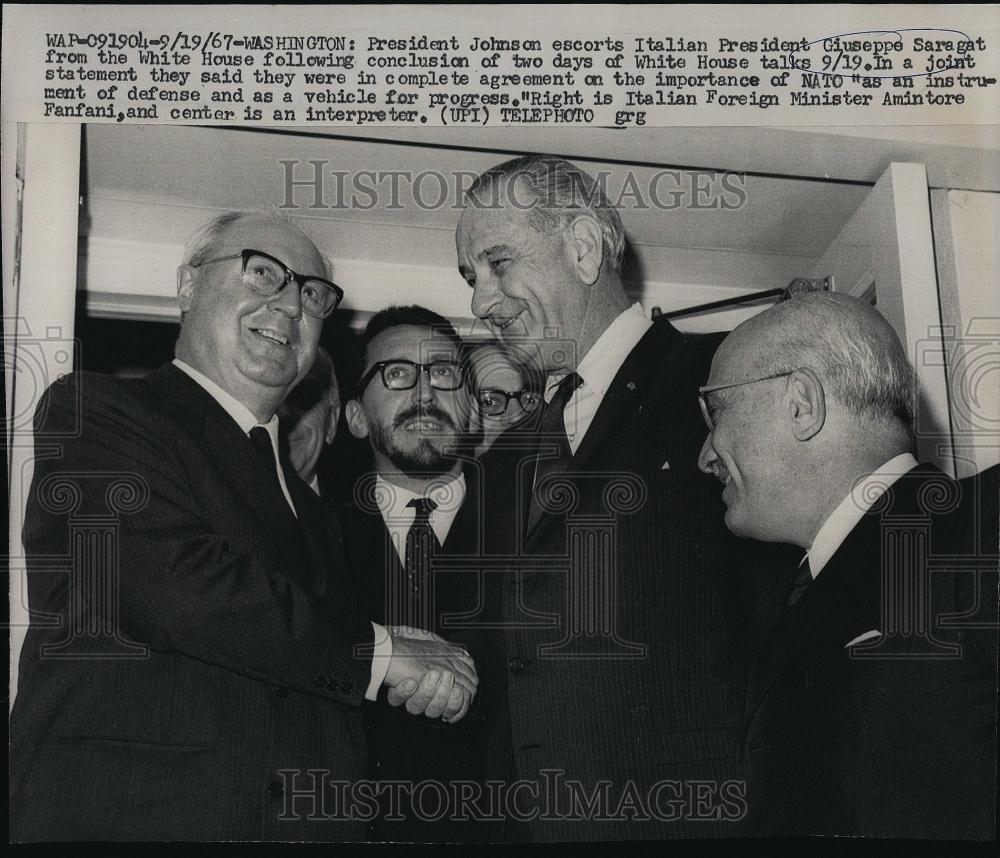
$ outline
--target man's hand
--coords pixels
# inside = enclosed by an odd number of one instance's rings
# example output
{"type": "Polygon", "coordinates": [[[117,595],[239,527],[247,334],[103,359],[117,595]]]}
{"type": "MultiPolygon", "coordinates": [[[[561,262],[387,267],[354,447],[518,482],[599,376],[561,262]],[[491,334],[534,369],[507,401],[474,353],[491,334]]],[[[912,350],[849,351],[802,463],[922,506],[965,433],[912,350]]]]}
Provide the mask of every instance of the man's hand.
{"type": "Polygon", "coordinates": [[[428,631],[406,626],[390,626],[388,630],[392,639],[392,655],[384,683],[388,688],[388,702],[394,706],[405,705],[408,712],[415,715],[423,714],[430,718],[440,718],[449,723],[455,723],[465,716],[475,696],[478,682],[474,661],[464,649],[428,631]]]}

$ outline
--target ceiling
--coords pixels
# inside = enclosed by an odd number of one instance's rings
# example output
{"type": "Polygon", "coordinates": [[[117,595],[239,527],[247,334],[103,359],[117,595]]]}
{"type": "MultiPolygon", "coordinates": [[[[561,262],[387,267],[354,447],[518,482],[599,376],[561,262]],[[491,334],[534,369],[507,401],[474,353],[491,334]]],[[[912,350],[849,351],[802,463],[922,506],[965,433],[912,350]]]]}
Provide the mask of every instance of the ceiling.
{"type": "MultiPolygon", "coordinates": [[[[463,133],[454,131],[451,144],[398,142],[201,127],[89,125],[84,129],[84,197],[116,197],[210,208],[247,208],[295,205],[294,216],[370,229],[375,236],[387,228],[427,231],[427,241],[405,246],[359,246],[352,256],[452,265],[452,236],[461,203],[461,190],[475,174],[522,149],[524,142],[498,131],[491,151],[462,147],[463,133]],[[285,179],[319,181],[288,192],[285,179]],[[438,258],[443,248],[450,258],[438,258]]],[[[587,160],[584,166],[591,174],[606,177],[607,194],[619,204],[630,242],[639,254],[662,247],[748,252],[818,258],[869,190],[864,184],[806,180],[768,175],[728,176],[651,164],[651,153],[634,151],[623,145],[616,161],[587,160]]],[[[170,222],[115,224],[118,233],[139,240],[181,241],[187,236],[170,234],[170,222]]]]}

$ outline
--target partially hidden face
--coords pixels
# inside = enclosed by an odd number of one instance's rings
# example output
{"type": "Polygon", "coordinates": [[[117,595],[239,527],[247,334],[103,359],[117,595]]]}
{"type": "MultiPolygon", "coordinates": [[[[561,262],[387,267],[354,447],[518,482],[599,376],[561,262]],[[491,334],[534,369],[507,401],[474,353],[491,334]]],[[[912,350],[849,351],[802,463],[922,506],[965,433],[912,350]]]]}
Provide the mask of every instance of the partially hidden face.
{"type": "MultiPolygon", "coordinates": [[[[445,473],[454,465],[454,459],[446,454],[464,439],[468,428],[470,405],[468,390],[464,382],[453,390],[440,389],[432,384],[431,373],[435,373],[443,384],[448,385],[460,377],[459,349],[451,340],[422,326],[396,326],[380,333],[369,342],[362,379],[379,363],[404,360],[423,365],[438,364],[438,369],[418,370],[414,386],[408,389],[389,389],[383,382],[381,370],[376,370],[360,394],[348,407],[348,422],[353,435],[360,438],[368,437],[375,455],[377,468],[383,470],[390,466],[409,474],[445,473]]],[[[391,366],[387,371],[391,383],[395,371],[391,366]]],[[[400,368],[402,373],[412,372],[409,368],[400,368]]]]}
{"type": "Polygon", "coordinates": [[[475,383],[474,395],[478,406],[473,411],[475,428],[481,430],[487,444],[506,430],[523,422],[536,412],[541,404],[541,392],[532,385],[527,372],[517,365],[503,349],[488,346],[479,349],[473,354],[471,361],[475,383]]]}
{"type": "Polygon", "coordinates": [[[340,410],[339,392],[336,383],[325,385],[310,372],[292,392],[279,411],[282,422],[289,427],[288,435],[289,457],[295,470],[304,480],[309,481],[314,474],[325,446],[331,444],[335,437],[340,410]]]}

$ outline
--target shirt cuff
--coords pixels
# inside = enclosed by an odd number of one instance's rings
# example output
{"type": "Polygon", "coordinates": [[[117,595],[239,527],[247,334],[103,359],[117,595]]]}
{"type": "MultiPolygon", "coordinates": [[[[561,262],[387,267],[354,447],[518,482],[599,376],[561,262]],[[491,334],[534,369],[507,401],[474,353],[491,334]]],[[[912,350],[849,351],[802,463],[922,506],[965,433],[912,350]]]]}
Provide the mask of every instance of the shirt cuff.
{"type": "Polygon", "coordinates": [[[375,701],[377,697],[378,691],[384,681],[387,674],[392,654],[392,640],[386,628],[372,621],[374,633],[374,647],[371,671],[371,679],[365,695],[366,700],[375,701]]]}

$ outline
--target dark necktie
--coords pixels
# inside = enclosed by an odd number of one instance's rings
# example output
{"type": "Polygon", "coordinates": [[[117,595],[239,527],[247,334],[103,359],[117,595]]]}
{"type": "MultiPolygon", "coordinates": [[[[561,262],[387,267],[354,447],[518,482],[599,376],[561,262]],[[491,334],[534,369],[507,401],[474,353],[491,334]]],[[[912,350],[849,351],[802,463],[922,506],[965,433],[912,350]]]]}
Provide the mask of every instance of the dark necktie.
{"type": "Polygon", "coordinates": [[[787,604],[790,606],[795,604],[801,597],[806,589],[813,579],[807,558],[797,572],[792,589],[788,597],[787,604]]]}
{"type": "Polygon", "coordinates": [[[271,484],[288,507],[288,501],[282,489],[277,470],[278,464],[268,431],[262,426],[258,425],[250,430],[249,436],[257,454],[271,478],[271,484]]]}
{"type": "MultiPolygon", "coordinates": [[[[549,447],[554,443],[559,447],[556,456],[536,459],[534,486],[536,490],[545,475],[551,472],[564,469],[571,460],[573,455],[566,433],[564,416],[566,404],[583,381],[577,372],[571,372],[560,381],[551,400],[543,409],[539,425],[542,448],[549,447]]],[[[529,521],[530,530],[541,516],[541,508],[537,498],[537,493],[533,489],[529,521]]]]}
{"type": "Polygon", "coordinates": [[[406,505],[415,510],[415,515],[406,537],[404,563],[410,592],[416,594],[426,591],[432,547],[437,541],[429,520],[430,513],[437,508],[436,502],[428,498],[414,498],[406,505]]]}
{"type": "Polygon", "coordinates": [[[406,505],[415,510],[415,517],[406,535],[404,564],[406,575],[406,590],[401,607],[404,612],[402,624],[430,630],[433,624],[433,592],[430,579],[432,554],[436,543],[436,537],[429,521],[430,513],[437,508],[436,502],[428,498],[414,498],[406,505]]]}

